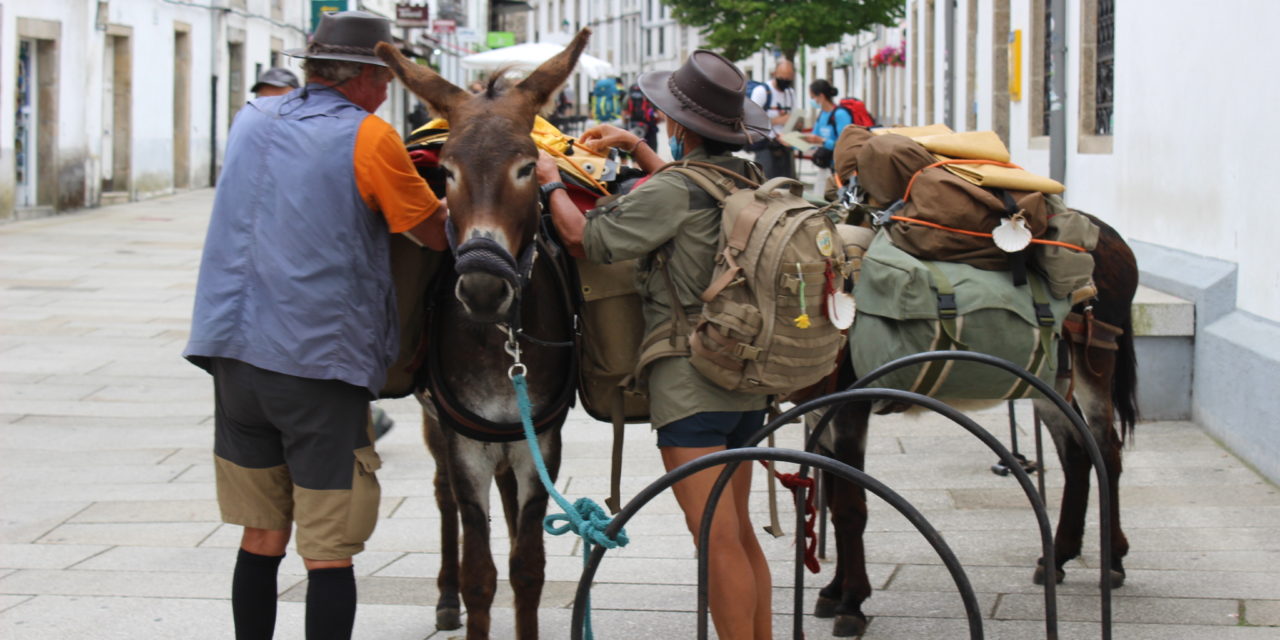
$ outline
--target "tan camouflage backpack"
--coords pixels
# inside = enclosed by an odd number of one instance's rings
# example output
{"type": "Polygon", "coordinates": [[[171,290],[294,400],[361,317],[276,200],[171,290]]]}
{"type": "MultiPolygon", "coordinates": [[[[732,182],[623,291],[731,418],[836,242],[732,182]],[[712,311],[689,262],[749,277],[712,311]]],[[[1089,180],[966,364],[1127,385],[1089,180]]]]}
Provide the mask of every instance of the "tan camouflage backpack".
{"type": "Polygon", "coordinates": [[[842,243],[832,220],[802,197],[803,184],[790,178],[773,178],[762,185],[716,165],[691,161],[670,164],[664,169],[687,177],[719,202],[722,209],[721,235],[712,284],[700,295],[705,307],[689,338],[691,364],[703,375],[725,389],[762,394],[783,394],[812,385],[832,371],[845,338],[828,318],[824,304],[827,294],[842,290],[847,271],[842,243]]]}

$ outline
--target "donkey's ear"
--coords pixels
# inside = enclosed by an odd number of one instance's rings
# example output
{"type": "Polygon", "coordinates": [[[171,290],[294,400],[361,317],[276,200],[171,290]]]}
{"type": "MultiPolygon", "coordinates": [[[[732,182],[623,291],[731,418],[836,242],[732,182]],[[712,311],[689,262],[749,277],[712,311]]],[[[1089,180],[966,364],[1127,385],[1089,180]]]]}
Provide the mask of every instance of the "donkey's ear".
{"type": "Polygon", "coordinates": [[[536,113],[565,82],[574,68],[589,39],[592,31],[588,28],[583,28],[562,52],[544,62],[532,73],[515,87],[515,91],[524,97],[530,114],[536,113]]]}
{"type": "Polygon", "coordinates": [[[376,53],[409,90],[430,105],[435,113],[447,120],[453,110],[472,97],[467,92],[451,83],[429,68],[415,63],[403,56],[398,49],[386,42],[379,42],[376,47],[376,53]]]}

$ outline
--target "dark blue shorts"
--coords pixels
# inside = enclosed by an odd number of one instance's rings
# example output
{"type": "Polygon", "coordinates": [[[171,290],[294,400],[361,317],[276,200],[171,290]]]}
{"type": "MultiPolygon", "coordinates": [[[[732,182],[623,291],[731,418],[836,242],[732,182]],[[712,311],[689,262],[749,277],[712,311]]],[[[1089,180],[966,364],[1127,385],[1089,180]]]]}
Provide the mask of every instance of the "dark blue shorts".
{"type": "Polygon", "coordinates": [[[745,412],[703,412],[678,420],[658,429],[658,447],[686,447],[695,448],[721,446],[728,448],[738,448],[744,446],[747,440],[764,425],[765,409],[745,412]]]}

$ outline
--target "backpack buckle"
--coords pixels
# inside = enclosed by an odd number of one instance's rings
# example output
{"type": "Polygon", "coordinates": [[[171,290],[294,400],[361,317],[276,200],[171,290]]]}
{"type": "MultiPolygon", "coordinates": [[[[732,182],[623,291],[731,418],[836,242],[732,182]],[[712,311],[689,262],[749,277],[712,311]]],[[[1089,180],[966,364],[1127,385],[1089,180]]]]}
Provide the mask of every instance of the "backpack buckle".
{"type": "Polygon", "coordinates": [[[749,360],[754,361],[758,359],[762,352],[762,349],[743,342],[738,342],[733,349],[733,355],[737,358],[743,360],[749,360]]]}
{"type": "Polygon", "coordinates": [[[957,317],[957,308],[955,294],[937,294],[939,315],[940,319],[953,319],[957,317]]]}

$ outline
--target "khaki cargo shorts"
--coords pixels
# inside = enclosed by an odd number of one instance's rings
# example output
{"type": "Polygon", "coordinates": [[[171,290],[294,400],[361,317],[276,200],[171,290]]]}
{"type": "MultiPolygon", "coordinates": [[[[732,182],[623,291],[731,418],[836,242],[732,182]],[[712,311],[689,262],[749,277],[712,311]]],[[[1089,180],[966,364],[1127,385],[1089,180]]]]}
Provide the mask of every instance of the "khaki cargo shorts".
{"type": "Polygon", "coordinates": [[[297,524],[296,544],[299,555],[309,560],[342,560],[361,552],[376,523],[381,490],[375,474],[381,463],[373,445],[368,390],[335,380],[316,380],[267,371],[236,360],[213,359],[215,394],[215,434],[214,453],[218,502],[224,523],[277,531],[297,524]]]}

